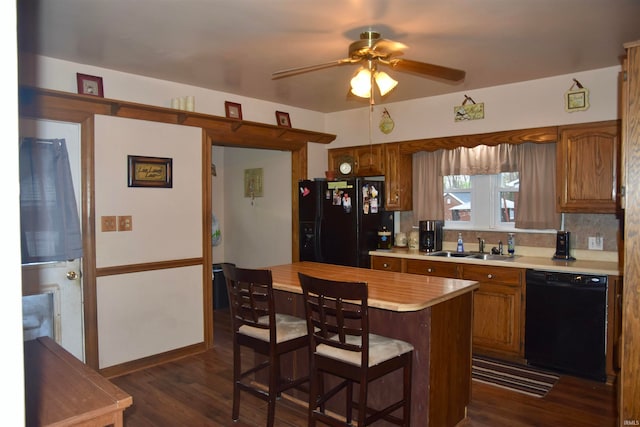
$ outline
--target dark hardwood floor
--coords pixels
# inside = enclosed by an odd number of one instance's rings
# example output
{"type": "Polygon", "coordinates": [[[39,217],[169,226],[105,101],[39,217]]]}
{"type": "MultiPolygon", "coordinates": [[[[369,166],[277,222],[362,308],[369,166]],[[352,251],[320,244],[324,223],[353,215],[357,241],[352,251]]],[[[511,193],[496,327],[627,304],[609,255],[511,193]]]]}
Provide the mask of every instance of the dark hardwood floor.
{"type": "MultiPolygon", "coordinates": [[[[125,427],[163,426],[219,426],[256,427],[266,425],[266,403],[245,393],[241,395],[240,420],[234,424],[231,420],[232,390],[232,351],[230,346],[229,315],[227,310],[217,310],[216,315],[215,348],[201,354],[111,379],[114,383],[133,396],[133,406],[125,410],[125,427]]],[[[615,388],[608,385],[564,375],[544,398],[537,398],[474,382],[472,386],[472,401],[468,409],[468,418],[460,423],[458,427],[518,427],[522,426],[549,427],[615,427],[616,421],[615,388]]],[[[306,411],[302,406],[283,398],[276,407],[276,426],[291,427],[305,426],[307,422],[306,411]]]]}

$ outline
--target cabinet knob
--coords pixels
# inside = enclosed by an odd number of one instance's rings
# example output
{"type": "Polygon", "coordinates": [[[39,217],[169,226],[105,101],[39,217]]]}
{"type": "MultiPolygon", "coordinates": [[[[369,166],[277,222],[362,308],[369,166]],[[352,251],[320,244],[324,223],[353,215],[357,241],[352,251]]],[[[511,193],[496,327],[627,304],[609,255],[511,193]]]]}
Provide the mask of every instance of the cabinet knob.
{"type": "Polygon", "coordinates": [[[492,274],[488,274],[487,277],[488,279],[492,279],[493,277],[493,275],[492,274]]]}
{"type": "Polygon", "coordinates": [[[389,264],[385,263],[383,263],[383,268],[389,268],[389,264]]]}
{"type": "Polygon", "coordinates": [[[431,268],[427,268],[427,272],[430,273],[432,273],[434,270],[431,268]]]}

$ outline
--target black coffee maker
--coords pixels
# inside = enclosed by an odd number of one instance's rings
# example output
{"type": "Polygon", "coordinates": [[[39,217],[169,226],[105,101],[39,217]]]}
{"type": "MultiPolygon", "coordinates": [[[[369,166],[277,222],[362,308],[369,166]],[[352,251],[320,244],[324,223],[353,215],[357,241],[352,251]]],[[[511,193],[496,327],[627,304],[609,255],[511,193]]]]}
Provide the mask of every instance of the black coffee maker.
{"type": "Polygon", "coordinates": [[[433,252],[442,250],[443,232],[444,220],[423,220],[419,222],[419,250],[423,252],[433,252]]]}
{"type": "Polygon", "coordinates": [[[556,239],[556,251],[552,259],[561,260],[572,261],[576,259],[570,255],[570,248],[571,244],[570,239],[570,232],[566,231],[558,231],[556,239]]]}

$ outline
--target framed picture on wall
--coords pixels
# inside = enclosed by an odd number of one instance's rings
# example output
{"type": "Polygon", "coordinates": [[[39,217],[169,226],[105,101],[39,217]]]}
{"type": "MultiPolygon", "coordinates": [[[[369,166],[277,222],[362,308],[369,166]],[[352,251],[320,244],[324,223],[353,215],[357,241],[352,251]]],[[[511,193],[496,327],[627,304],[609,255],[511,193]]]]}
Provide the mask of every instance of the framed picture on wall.
{"type": "Polygon", "coordinates": [[[172,188],[172,158],[149,157],[128,155],[128,187],[144,187],[167,188],[172,188]]]}
{"type": "Polygon", "coordinates": [[[589,93],[587,88],[580,88],[576,90],[570,90],[566,92],[565,97],[565,110],[568,112],[583,111],[589,108],[589,104],[588,97],[589,93]]]}
{"type": "Polygon", "coordinates": [[[226,117],[229,118],[242,120],[242,113],[241,104],[227,101],[225,101],[225,109],[226,117]]]}
{"type": "Polygon", "coordinates": [[[287,127],[291,128],[291,124],[289,114],[285,112],[277,111],[276,110],[276,114],[277,122],[278,126],[287,127]]]}
{"type": "Polygon", "coordinates": [[[100,97],[104,97],[103,88],[103,81],[102,77],[94,76],[78,73],[77,74],[77,86],[78,94],[91,95],[100,97]]]}

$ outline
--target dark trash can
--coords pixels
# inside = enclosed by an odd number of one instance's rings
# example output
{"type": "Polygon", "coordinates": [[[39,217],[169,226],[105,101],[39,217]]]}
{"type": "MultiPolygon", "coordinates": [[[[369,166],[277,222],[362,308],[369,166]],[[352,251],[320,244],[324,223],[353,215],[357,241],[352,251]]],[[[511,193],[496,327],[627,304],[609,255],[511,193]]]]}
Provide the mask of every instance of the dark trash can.
{"type": "Polygon", "coordinates": [[[229,303],[228,294],[226,286],[226,282],[222,266],[226,264],[226,265],[230,265],[235,266],[235,264],[227,263],[221,264],[213,264],[213,303],[214,309],[221,309],[229,307],[229,303]]]}

